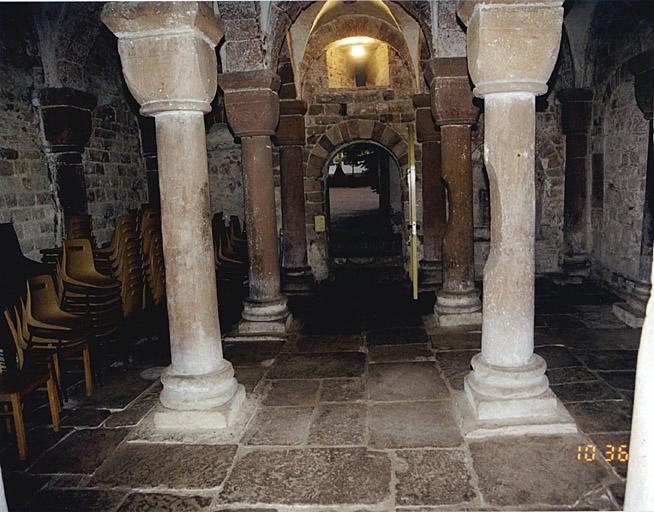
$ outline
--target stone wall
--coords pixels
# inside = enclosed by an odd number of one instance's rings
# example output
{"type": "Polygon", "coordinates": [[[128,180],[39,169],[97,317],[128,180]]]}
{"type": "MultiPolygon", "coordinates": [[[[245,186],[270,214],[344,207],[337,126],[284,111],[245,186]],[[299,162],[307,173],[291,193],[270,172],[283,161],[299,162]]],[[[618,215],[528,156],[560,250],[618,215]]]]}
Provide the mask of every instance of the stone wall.
{"type": "Polygon", "coordinates": [[[55,205],[46,163],[41,147],[39,120],[32,105],[33,74],[39,75],[38,68],[41,64],[36,37],[27,9],[3,9],[3,14],[0,18],[0,112],[0,222],[13,222],[24,253],[33,258],[40,258],[39,249],[52,246],[55,236],[55,205]]]}
{"type": "Polygon", "coordinates": [[[222,124],[215,124],[207,131],[207,142],[211,203],[212,213],[223,212],[226,220],[232,215],[238,216],[243,222],[244,216],[244,197],[241,162],[241,145],[236,143],[226,124],[222,124]]]}

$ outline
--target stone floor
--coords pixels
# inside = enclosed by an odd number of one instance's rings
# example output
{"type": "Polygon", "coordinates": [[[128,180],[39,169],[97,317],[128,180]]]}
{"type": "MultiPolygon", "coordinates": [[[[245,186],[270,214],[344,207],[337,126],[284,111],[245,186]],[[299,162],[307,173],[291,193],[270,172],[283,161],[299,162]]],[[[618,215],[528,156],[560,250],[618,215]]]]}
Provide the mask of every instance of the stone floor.
{"type": "Polygon", "coordinates": [[[547,359],[552,386],[584,431],[580,435],[512,438],[469,442],[460,437],[451,392],[460,389],[472,355],[480,348],[479,330],[426,330],[423,318],[434,304],[428,293],[414,304],[403,287],[371,284],[359,276],[349,275],[325,287],[316,298],[292,304],[303,330],[285,343],[227,343],[225,349],[256,410],[240,438],[227,444],[195,444],[142,442],[137,435],[155,404],[160,387],[155,367],[166,363],[150,343],[140,347],[134,366],[111,369],[103,387],[90,399],[81,399],[77,388],[66,405],[62,429],[57,435],[47,428],[47,409],[31,406],[25,413],[32,426],[28,433],[29,461],[19,464],[11,436],[2,437],[5,448],[0,455],[11,510],[38,511],[306,511],[551,510],[619,510],[623,492],[634,377],[639,331],[625,328],[610,313],[611,296],[591,286],[562,289],[543,281],[538,283],[536,351],[547,359]]]}

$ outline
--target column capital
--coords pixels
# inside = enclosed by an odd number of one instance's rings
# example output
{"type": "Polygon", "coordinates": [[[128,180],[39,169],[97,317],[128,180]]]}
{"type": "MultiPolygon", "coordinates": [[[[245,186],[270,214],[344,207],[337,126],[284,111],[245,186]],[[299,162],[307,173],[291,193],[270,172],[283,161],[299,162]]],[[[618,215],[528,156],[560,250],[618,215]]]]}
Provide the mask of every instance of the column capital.
{"type": "Polygon", "coordinates": [[[634,83],[636,101],[638,106],[648,120],[654,118],[654,49],[638,55],[630,60],[628,63],[629,70],[635,75],[635,85],[634,83]]]}
{"type": "Polygon", "coordinates": [[[263,135],[271,136],[275,134],[275,130],[279,121],[279,98],[277,93],[280,83],[279,77],[270,70],[254,70],[250,71],[234,72],[220,75],[219,80],[220,87],[224,92],[226,113],[230,127],[238,137],[247,137],[263,135]]]}
{"type": "Polygon", "coordinates": [[[479,97],[495,93],[523,92],[538,95],[544,94],[547,90],[547,83],[556,62],[561,38],[563,15],[562,0],[464,0],[459,3],[457,11],[460,18],[468,26],[467,35],[468,66],[472,80],[475,86],[474,94],[479,97]]]}
{"type": "Polygon", "coordinates": [[[81,152],[88,141],[92,130],[92,111],[97,104],[96,96],[87,92],[69,88],[44,88],[33,91],[32,102],[39,110],[41,117],[46,149],[54,153],[69,151],[77,151],[81,152]]]}
{"type": "Polygon", "coordinates": [[[305,145],[305,122],[304,115],[307,110],[307,104],[304,100],[291,99],[280,101],[280,117],[275,136],[275,143],[280,146],[305,145]]]}
{"type": "Polygon", "coordinates": [[[592,106],[593,94],[592,90],[584,88],[568,88],[560,91],[558,97],[562,106],[562,130],[565,135],[576,134],[587,134],[590,128],[592,121],[592,106]]]}
{"type": "Polygon", "coordinates": [[[426,76],[431,86],[431,109],[435,121],[438,126],[457,125],[472,125],[476,123],[479,113],[479,109],[473,102],[474,98],[468,74],[466,57],[456,58],[437,58],[430,60],[426,67],[426,76]]]}
{"type": "Polygon", "coordinates": [[[210,6],[203,2],[112,2],[105,5],[101,18],[103,22],[118,38],[118,48],[126,82],[131,93],[140,104],[142,115],[153,115],[169,111],[189,111],[208,112],[212,109],[210,103],[215,95],[217,86],[217,63],[215,47],[223,35],[222,23],[218,20],[210,6]]]}
{"type": "Polygon", "coordinates": [[[418,142],[439,141],[440,139],[440,130],[436,127],[431,111],[431,95],[428,93],[421,93],[413,96],[413,103],[416,110],[416,137],[418,142]]]}

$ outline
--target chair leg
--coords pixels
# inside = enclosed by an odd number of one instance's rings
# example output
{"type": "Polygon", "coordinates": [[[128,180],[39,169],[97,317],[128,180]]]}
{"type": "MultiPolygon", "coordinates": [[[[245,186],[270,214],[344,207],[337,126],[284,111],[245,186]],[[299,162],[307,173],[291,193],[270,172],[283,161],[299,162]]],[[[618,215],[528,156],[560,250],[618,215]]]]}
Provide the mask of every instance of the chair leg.
{"type": "Polygon", "coordinates": [[[25,430],[23,416],[22,404],[19,393],[11,394],[11,401],[18,448],[19,459],[22,461],[26,460],[27,454],[27,450],[25,430]]]}
{"type": "Polygon", "coordinates": [[[51,375],[47,383],[47,390],[52,421],[54,431],[58,432],[60,427],[59,400],[57,391],[57,387],[51,375]]]}
{"type": "Polygon", "coordinates": [[[91,363],[90,349],[88,344],[84,346],[82,355],[83,355],[84,374],[85,380],[85,394],[88,398],[93,394],[93,376],[92,372],[91,363]]]}

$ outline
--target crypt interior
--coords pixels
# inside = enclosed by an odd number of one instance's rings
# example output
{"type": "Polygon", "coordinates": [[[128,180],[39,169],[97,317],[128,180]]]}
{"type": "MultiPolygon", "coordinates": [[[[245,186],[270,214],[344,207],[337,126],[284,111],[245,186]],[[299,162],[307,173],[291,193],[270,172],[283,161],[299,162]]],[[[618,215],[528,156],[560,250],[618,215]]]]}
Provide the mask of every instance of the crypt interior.
{"type": "Polygon", "coordinates": [[[330,0],[322,1],[2,3],[0,7],[0,408],[0,511],[85,511],[397,512],[449,510],[654,510],[654,463],[646,456],[654,441],[654,376],[646,374],[654,359],[654,301],[649,312],[654,234],[654,9],[648,0],[440,0],[436,1],[330,0]]]}

